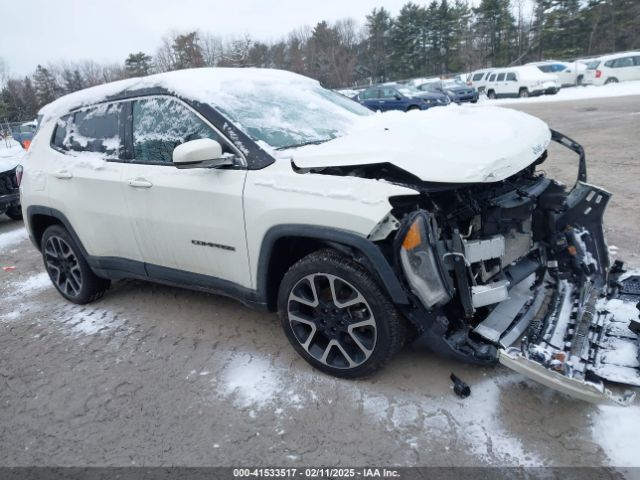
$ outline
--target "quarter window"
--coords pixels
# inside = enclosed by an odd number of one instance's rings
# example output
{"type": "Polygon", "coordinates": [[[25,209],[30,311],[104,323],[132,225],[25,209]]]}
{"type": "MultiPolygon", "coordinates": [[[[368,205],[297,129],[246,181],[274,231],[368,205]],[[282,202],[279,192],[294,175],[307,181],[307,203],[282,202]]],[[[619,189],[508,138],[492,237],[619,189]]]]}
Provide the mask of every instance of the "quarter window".
{"type": "Polygon", "coordinates": [[[623,57],[616,60],[613,66],[613,68],[621,68],[630,67],[634,66],[633,57],[623,57]]]}
{"type": "Polygon", "coordinates": [[[170,164],[172,160],[172,155],[174,148],[185,142],[197,139],[209,138],[220,142],[223,148],[223,152],[231,152],[218,134],[207,125],[190,109],[178,101],[170,98],[149,98],[151,99],[136,100],[133,104],[133,146],[134,160],[141,163],[156,164],[170,164]]]}
{"type": "Polygon", "coordinates": [[[90,152],[104,154],[105,158],[118,159],[121,151],[120,122],[122,106],[119,102],[115,104],[103,104],[78,111],[60,118],[57,123],[52,142],[55,147],[63,151],[90,152]]]}
{"type": "Polygon", "coordinates": [[[513,72],[509,72],[508,74],[507,72],[506,79],[508,81],[517,81],[516,74],[513,72]]]}

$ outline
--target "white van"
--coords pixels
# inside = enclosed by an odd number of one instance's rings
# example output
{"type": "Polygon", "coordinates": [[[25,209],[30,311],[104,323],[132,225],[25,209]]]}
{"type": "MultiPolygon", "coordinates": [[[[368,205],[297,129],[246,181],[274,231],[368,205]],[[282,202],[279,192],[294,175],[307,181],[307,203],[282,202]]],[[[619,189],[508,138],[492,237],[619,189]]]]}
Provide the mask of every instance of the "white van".
{"type": "Polygon", "coordinates": [[[487,80],[490,74],[494,69],[492,68],[487,68],[474,71],[468,74],[466,78],[467,85],[471,86],[477,89],[479,93],[483,93],[485,90],[487,80]]]}
{"type": "Polygon", "coordinates": [[[541,72],[537,67],[531,66],[520,66],[493,70],[489,75],[485,88],[486,93],[488,98],[511,97],[526,97],[547,94],[555,94],[560,90],[561,84],[557,76],[541,72]]]}
{"type": "Polygon", "coordinates": [[[623,81],[640,80],[640,52],[626,52],[604,56],[593,60],[588,64],[584,79],[584,84],[599,85],[617,83],[623,81]]]}

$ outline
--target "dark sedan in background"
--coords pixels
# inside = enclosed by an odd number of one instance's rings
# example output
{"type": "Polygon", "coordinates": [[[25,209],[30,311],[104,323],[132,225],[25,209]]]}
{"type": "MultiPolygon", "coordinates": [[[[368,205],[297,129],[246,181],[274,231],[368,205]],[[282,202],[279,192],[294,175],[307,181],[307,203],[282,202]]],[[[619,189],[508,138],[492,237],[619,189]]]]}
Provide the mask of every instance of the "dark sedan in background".
{"type": "Polygon", "coordinates": [[[432,107],[449,105],[450,101],[448,96],[439,92],[423,91],[410,86],[404,85],[394,84],[371,87],[359,93],[353,99],[375,111],[402,110],[402,111],[417,110],[425,110],[432,107]]]}
{"type": "Polygon", "coordinates": [[[478,102],[479,95],[477,90],[463,82],[451,79],[452,80],[437,80],[420,85],[418,88],[423,91],[434,93],[438,93],[447,95],[451,101],[459,104],[467,102],[474,103],[478,102]]]}

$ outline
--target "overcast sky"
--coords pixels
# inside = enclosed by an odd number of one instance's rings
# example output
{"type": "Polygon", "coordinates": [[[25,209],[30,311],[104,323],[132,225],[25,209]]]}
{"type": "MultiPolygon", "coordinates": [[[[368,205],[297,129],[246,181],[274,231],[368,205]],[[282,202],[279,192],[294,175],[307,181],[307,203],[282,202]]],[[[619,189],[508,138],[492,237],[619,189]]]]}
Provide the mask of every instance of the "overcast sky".
{"type": "Polygon", "coordinates": [[[375,7],[385,6],[394,16],[407,0],[218,0],[30,0],[26,2],[15,2],[3,9],[4,14],[0,28],[0,55],[7,64],[11,75],[31,74],[37,65],[62,60],[80,60],[89,58],[99,62],[123,62],[128,53],[142,51],[154,55],[162,36],[172,30],[180,31],[198,29],[222,36],[249,34],[256,40],[276,40],[302,25],[314,25],[323,19],[331,21],[350,16],[362,24],[365,16],[375,7]]]}

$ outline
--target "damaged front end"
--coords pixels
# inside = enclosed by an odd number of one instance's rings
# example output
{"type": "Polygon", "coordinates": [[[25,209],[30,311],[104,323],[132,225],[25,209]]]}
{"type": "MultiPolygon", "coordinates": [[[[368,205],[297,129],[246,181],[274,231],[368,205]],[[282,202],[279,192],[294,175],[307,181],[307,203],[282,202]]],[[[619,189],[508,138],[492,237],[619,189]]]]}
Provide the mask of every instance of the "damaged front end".
{"type": "Polygon", "coordinates": [[[546,152],[530,167],[500,182],[468,185],[422,185],[420,198],[393,198],[393,216],[401,220],[393,242],[385,246],[394,257],[397,270],[413,297],[413,303],[402,311],[420,332],[419,342],[443,355],[480,364],[502,364],[548,386],[588,401],[610,401],[625,404],[633,399],[633,392],[613,393],[622,385],[640,386],[637,333],[640,329],[636,304],[640,298],[637,277],[624,277],[621,262],[611,266],[603,230],[603,214],[611,194],[586,182],[586,164],[583,150],[578,144],[555,131],[551,138],[579,154],[579,172],[577,184],[571,189],[536,172],[536,167],[546,159],[546,152]]]}

